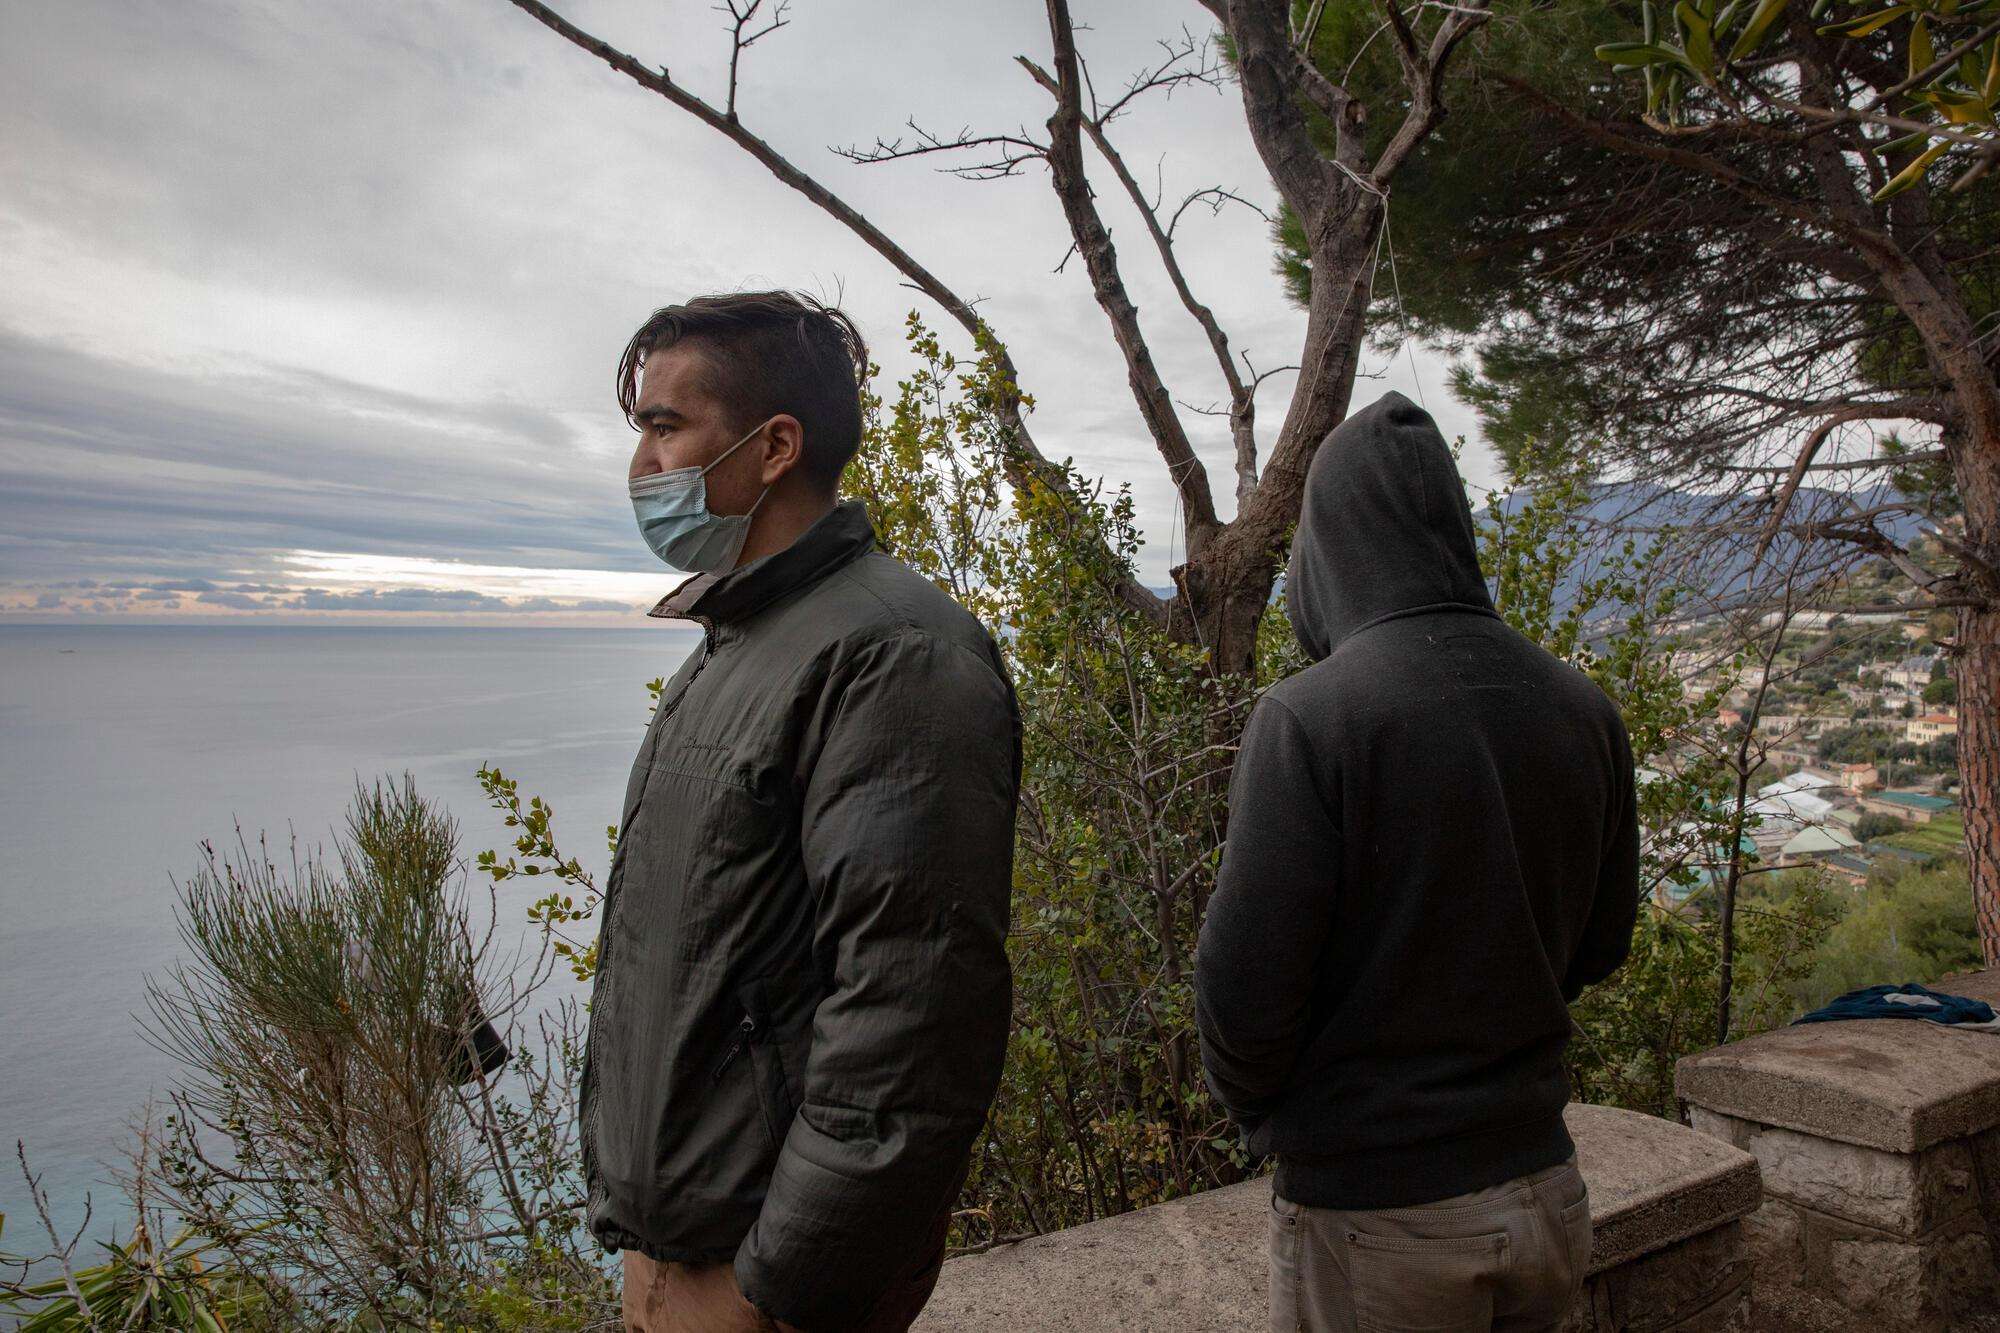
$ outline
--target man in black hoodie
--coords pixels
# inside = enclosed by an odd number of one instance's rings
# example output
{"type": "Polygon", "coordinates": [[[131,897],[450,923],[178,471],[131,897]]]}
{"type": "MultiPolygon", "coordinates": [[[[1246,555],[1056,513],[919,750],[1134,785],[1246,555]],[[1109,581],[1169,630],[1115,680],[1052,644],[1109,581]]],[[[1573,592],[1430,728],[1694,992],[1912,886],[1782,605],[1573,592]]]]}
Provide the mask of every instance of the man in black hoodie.
{"type": "Polygon", "coordinates": [[[1632,756],[1617,706],[1589,679],[1509,627],[1495,611],[1477,564],[1473,519],[1449,450],[1426,412],[1393,392],[1336,429],[1311,462],[1285,590],[1297,638],[1316,664],[1269,689],[1249,718],[1232,778],[1227,846],[1197,951],[1197,1015],[1208,1082],[1256,1155],[1277,1154],[1270,1228],[1273,1329],[1523,1329],[1556,1325],[1581,1286],[1590,1244],[1589,1204],[1565,1125],[1567,1004],[1625,960],[1638,904],[1638,837],[1632,756]]]}

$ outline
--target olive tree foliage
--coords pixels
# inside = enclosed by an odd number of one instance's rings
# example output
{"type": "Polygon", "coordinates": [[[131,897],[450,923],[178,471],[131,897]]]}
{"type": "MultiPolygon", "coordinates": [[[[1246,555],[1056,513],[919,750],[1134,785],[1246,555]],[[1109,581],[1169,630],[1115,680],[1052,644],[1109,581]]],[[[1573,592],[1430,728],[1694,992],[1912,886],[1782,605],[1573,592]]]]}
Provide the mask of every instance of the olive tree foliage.
{"type": "Polygon", "coordinates": [[[266,1288],[262,1313],[276,1326],[399,1328],[582,1328],[602,1314],[610,1292],[573,1208],[582,1195],[575,1156],[574,1091],[581,1056],[573,1004],[528,1007],[554,965],[549,954],[498,956],[490,946],[498,914],[489,897],[484,930],[478,930],[454,819],[420,797],[410,779],[359,788],[331,855],[294,845],[286,864],[240,836],[233,858],[204,843],[202,864],[178,892],[186,958],[148,982],[149,1036],[180,1063],[158,1156],[159,1187],[198,1235],[266,1288]],[[511,1050],[506,1072],[481,1076],[473,1032],[488,1018],[511,1050]]]}
{"type": "Polygon", "coordinates": [[[1800,1006],[1820,1006],[1843,992],[1884,982],[1917,979],[1936,985],[1940,979],[1981,967],[1977,927],[1963,863],[1955,860],[1922,867],[1892,864],[1874,873],[1864,891],[1841,895],[1837,920],[1817,954],[1810,974],[1792,981],[1790,988],[1800,1006]]]}

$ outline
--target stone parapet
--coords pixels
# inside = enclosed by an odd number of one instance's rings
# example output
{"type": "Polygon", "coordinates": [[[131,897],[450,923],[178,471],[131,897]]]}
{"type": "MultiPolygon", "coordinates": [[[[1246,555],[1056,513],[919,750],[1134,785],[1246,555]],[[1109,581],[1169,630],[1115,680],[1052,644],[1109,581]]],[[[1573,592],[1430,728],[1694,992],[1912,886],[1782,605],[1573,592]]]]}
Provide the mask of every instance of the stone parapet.
{"type": "MultiPolygon", "coordinates": [[[[949,1261],[917,1330],[1262,1330],[1268,1328],[1266,1241],[1271,1182],[1261,1178],[949,1261]]],[[[1632,1112],[1578,1104],[1565,1113],[1591,1199],[1593,1242],[1589,1276],[1564,1333],[1721,1333],[1749,1329],[1751,1263],[1740,1219],[1756,1210],[1760,1198],[1756,1163],[1748,1154],[1677,1124],[1632,1112]]]]}
{"type": "MultiPolygon", "coordinates": [[[[1677,1069],[1677,1088],[1695,1128],[1755,1156],[1762,1173],[1765,1203],[1743,1224],[1763,1282],[1788,1282],[1911,1330],[1953,1328],[2000,1299],[2000,1034],[1955,1030],[1922,1020],[1876,1019],[1791,1026],[1689,1057],[1677,1069]]],[[[1935,988],[2000,1003],[2000,969],[1938,983],[1935,988]]]]}

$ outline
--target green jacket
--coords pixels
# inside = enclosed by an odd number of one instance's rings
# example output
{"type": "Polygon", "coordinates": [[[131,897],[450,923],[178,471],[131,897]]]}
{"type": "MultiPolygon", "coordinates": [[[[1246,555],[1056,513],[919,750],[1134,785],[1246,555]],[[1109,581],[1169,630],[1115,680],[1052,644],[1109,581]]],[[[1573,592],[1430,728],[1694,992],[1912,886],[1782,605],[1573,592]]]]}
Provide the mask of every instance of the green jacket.
{"type": "Polygon", "coordinates": [[[849,1324],[919,1255],[929,1224],[955,1196],[1000,1076],[1012,996],[1006,951],[1021,729],[1013,690],[993,640],[973,617],[925,579],[879,550],[863,505],[842,502],[787,548],[722,575],[689,579],[649,614],[699,621],[705,642],[666,686],[631,773],[606,893],[579,1105],[589,1228],[607,1252],[630,1248],[667,1261],[731,1261],[745,1295],[772,1317],[813,1330],[849,1324]]]}

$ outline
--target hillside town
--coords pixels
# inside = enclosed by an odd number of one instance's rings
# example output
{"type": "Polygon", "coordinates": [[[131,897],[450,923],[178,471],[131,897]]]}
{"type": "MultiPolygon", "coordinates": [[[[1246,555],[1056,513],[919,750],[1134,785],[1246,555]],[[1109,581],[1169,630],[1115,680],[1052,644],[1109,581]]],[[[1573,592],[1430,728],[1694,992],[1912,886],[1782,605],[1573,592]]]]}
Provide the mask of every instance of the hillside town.
{"type": "MultiPolygon", "coordinates": [[[[1911,612],[1827,610],[1792,614],[1766,680],[1761,664],[1721,656],[1724,634],[1719,624],[1692,632],[1674,657],[1689,700],[1720,695],[1715,739],[1732,752],[1748,737],[1748,814],[1742,850],[1761,869],[1815,865],[1859,888],[1878,870],[1931,865],[1964,855],[1958,800],[1956,692],[1942,642],[1951,632],[1950,617],[1911,612]]],[[[1720,873],[1713,868],[1693,886],[1661,886],[1661,901],[1684,901],[1720,873]]],[[[1850,585],[1865,588],[1873,571],[1863,570],[1850,585]]]]}

